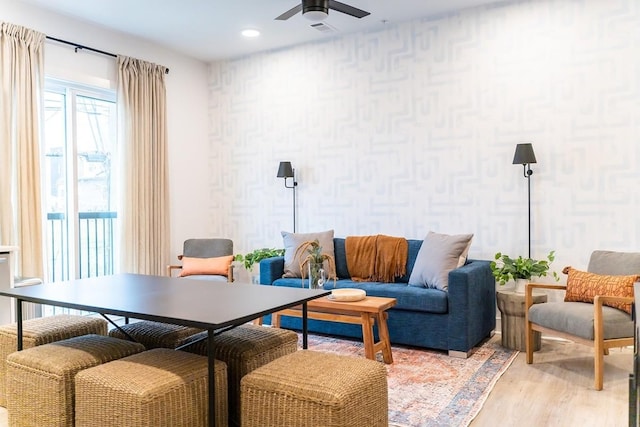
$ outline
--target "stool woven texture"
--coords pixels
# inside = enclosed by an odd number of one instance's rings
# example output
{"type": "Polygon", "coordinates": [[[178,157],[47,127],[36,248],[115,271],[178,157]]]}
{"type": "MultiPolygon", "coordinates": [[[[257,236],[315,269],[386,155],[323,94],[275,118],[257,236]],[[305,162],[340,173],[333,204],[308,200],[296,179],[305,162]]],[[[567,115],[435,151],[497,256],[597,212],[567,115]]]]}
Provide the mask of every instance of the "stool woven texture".
{"type": "MultiPolygon", "coordinates": [[[[166,349],[154,349],[81,371],[76,376],[76,427],[199,427],[206,426],[208,422],[208,369],[207,358],[185,352],[166,349]]],[[[224,427],[228,425],[227,401],[227,383],[226,366],[224,362],[215,360],[215,426],[224,427]]]]}
{"type": "MultiPolygon", "coordinates": [[[[256,369],[280,357],[297,351],[298,337],[296,333],[289,330],[251,325],[243,325],[224,332],[215,337],[214,355],[216,359],[224,361],[227,365],[229,389],[229,417],[232,425],[240,425],[240,384],[242,377],[256,369]]],[[[206,339],[186,348],[187,351],[194,352],[201,355],[207,355],[207,341],[206,339]]]]}
{"type": "Polygon", "coordinates": [[[10,354],[7,359],[7,408],[9,415],[9,426],[29,426],[70,427],[74,426],[75,375],[81,370],[144,351],[144,345],[101,335],[90,334],[39,346],[10,354]]]}
{"type": "MultiPolygon", "coordinates": [[[[204,330],[196,328],[150,321],[140,321],[121,326],[122,329],[136,341],[144,345],[147,349],[160,348],[167,348],[174,349],[184,344],[189,341],[190,337],[203,331],[204,330]]],[[[109,332],[109,336],[124,339],[129,339],[123,332],[117,329],[113,329],[109,332]]]]}
{"type": "MultiPolygon", "coordinates": [[[[23,349],[29,348],[82,335],[90,334],[107,335],[107,323],[104,319],[73,315],[57,315],[53,316],[27,320],[23,321],[23,349]]],[[[17,325],[13,324],[0,326],[0,406],[6,406],[6,390],[5,381],[7,356],[17,350],[17,325]]]]}
{"type": "Polygon", "coordinates": [[[388,427],[388,404],[387,371],[383,364],[367,359],[305,350],[301,350],[276,360],[255,370],[244,377],[241,383],[242,427],[388,427]]]}

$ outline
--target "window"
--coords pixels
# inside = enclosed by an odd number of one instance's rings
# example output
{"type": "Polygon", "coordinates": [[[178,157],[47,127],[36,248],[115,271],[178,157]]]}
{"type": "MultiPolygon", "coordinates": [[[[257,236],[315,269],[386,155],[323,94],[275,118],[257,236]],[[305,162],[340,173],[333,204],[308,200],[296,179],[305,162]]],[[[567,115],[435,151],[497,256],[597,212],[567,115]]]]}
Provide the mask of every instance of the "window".
{"type": "Polygon", "coordinates": [[[116,126],[116,91],[98,88],[47,78],[45,83],[43,144],[44,160],[44,187],[47,222],[47,277],[49,282],[111,274],[114,270],[115,232],[117,217],[115,186],[116,126]]]}

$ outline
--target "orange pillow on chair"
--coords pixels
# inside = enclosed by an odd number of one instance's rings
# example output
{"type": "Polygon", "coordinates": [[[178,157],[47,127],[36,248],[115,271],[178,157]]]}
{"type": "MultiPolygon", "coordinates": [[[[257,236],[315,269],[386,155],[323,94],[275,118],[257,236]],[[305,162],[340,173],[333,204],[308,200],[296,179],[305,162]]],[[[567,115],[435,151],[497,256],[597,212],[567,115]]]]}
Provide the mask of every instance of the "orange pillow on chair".
{"type": "Polygon", "coordinates": [[[182,270],[179,277],[182,277],[192,275],[217,275],[228,276],[228,272],[229,266],[233,260],[234,256],[232,255],[226,256],[207,258],[182,257],[182,270]]]}
{"type": "MultiPolygon", "coordinates": [[[[580,271],[570,267],[566,268],[568,276],[564,302],[580,302],[593,303],[596,295],[607,296],[634,297],[634,283],[640,280],[640,276],[636,275],[616,276],[618,275],[601,275],[580,271]]],[[[631,304],[626,304],[617,302],[607,303],[603,304],[631,313],[631,304]]]]}

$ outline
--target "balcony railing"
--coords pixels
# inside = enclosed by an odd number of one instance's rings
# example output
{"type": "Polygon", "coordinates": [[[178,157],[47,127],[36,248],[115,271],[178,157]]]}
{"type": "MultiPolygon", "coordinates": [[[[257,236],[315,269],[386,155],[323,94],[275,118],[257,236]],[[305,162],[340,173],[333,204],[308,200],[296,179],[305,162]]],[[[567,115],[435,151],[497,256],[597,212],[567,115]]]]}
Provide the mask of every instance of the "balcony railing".
{"type": "MultiPolygon", "coordinates": [[[[92,277],[112,274],[114,270],[114,226],[117,219],[117,212],[79,212],[77,259],[78,278],[92,277]]],[[[48,226],[50,262],[48,274],[48,282],[53,282],[67,280],[71,277],[70,271],[74,264],[71,260],[72,249],[69,244],[68,237],[69,226],[65,213],[47,213],[48,226]]]]}

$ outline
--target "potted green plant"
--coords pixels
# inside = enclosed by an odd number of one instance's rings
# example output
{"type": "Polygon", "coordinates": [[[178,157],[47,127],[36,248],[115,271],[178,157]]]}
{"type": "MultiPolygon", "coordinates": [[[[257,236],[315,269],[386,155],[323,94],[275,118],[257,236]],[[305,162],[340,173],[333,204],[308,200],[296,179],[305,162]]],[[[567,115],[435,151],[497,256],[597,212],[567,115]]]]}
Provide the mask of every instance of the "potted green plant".
{"type": "MultiPolygon", "coordinates": [[[[500,252],[496,253],[494,259],[490,264],[491,271],[497,282],[502,286],[512,280],[516,281],[516,291],[520,292],[524,290],[525,283],[533,277],[544,277],[549,274],[550,264],[555,260],[555,251],[551,251],[545,259],[537,260],[520,256],[514,259],[509,256],[500,252]]],[[[557,282],[560,279],[554,270],[551,274],[557,282]]]]}
{"type": "Polygon", "coordinates": [[[252,283],[258,283],[260,279],[255,277],[260,275],[251,274],[254,265],[259,263],[263,259],[284,255],[284,249],[266,248],[260,248],[248,253],[244,255],[240,254],[236,254],[234,257],[234,261],[242,262],[244,267],[248,273],[252,276],[252,283]]]}

